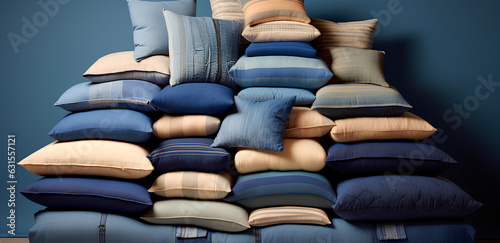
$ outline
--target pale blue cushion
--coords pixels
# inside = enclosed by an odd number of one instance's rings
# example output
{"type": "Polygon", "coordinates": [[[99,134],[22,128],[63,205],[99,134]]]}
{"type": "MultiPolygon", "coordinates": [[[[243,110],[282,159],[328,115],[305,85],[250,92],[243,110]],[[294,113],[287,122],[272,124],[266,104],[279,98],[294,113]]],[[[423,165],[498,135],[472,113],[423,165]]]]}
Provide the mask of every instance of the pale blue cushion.
{"type": "Polygon", "coordinates": [[[248,99],[252,99],[260,101],[264,101],[269,100],[295,96],[296,98],[294,105],[301,106],[306,106],[311,105],[314,101],[316,97],[312,92],[306,89],[294,88],[286,88],[280,87],[282,88],[264,87],[250,87],[241,90],[238,94],[239,97],[248,99]]]}

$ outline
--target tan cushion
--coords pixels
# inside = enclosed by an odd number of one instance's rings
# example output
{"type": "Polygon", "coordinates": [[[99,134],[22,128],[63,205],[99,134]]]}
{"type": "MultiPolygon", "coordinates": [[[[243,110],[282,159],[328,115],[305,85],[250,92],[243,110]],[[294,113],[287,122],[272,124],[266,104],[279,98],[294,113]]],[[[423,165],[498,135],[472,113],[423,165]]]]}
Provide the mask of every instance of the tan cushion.
{"type": "Polygon", "coordinates": [[[318,112],[307,107],[293,107],[288,119],[288,121],[285,130],[284,137],[291,138],[308,138],[321,137],[327,134],[335,123],[330,119],[323,115],[318,112]]]}
{"type": "Polygon", "coordinates": [[[165,114],[153,124],[153,134],[159,138],[165,139],[181,137],[190,137],[209,136],[215,134],[219,129],[221,123],[219,118],[206,115],[179,115],[177,116],[165,114]]]}
{"type": "Polygon", "coordinates": [[[433,126],[423,119],[409,112],[405,112],[404,115],[392,117],[360,117],[340,119],[335,120],[336,125],[330,130],[330,135],[333,140],[337,142],[353,142],[367,140],[385,140],[396,139],[419,140],[424,140],[433,134],[437,130],[433,126]]]}
{"type": "Polygon", "coordinates": [[[304,5],[304,0],[240,0],[242,5],[245,18],[245,24],[251,26],[262,23],[276,21],[294,21],[306,23],[310,23],[310,19],[307,15],[304,5]]]}
{"type": "Polygon", "coordinates": [[[274,21],[251,26],[245,26],[243,30],[242,35],[245,39],[251,42],[269,42],[288,41],[309,42],[317,38],[320,34],[319,30],[312,25],[298,22],[290,21],[274,21]]]}
{"type": "Polygon", "coordinates": [[[216,19],[233,20],[244,20],[244,16],[242,7],[239,1],[240,0],[210,0],[211,7],[212,13],[212,18],[216,19]]]}
{"type": "Polygon", "coordinates": [[[280,171],[298,170],[311,171],[320,171],[325,165],[326,153],[317,139],[295,139],[285,138],[283,141],[283,151],[279,152],[275,151],[256,149],[242,149],[238,150],[235,156],[235,165],[238,172],[243,174],[261,171],[273,170],[280,171]]]}
{"type": "Polygon", "coordinates": [[[331,224],[327,214],[323,210],[315,208],[310,207],[288,206],[283,206],[281,207],[273,207],[257,209],[250,213],[249,218],[249,225],[256,227],[261,227],[280,224],[305,224],[326,225],[331,224]]]}
{"type": "Polygon", "coordinates": [[[221,199],[227,196],[228,193],[231,192],[231,177],[227,174],[219,174],[202,172],[186,171],[179,171],[175,172],[169,172],[157,177],[149,191],[163,197],[176,198],[208,199],[221,199]]]}
{"type": "Polygon", "coordinates": [[[149,150],[142,146],[130,143],[116,141],[102,140],[78,140],[80,141],[64,142],[56,141],[44,147],[25,158],[19,164],[32,173],[43,176],[79,175],[98,176],[112,177],[130,179],[137,179],[145,177],[151,173],[154,169],[150,161],[146,156],[149,154],[149,150]]]}

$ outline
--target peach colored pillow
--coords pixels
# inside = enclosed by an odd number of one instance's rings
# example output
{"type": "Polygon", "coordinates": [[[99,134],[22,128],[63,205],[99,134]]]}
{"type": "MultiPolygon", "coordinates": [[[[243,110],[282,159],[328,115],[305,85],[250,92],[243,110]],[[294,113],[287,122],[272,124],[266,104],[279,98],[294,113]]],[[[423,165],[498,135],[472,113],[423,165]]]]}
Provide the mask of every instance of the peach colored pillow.
{"type": "Polygon", "coordinates": [[[335,124],[332,120],[316,111],[311,109],[307,107],[293,107],[288,119],[288,121],[285,130],[284,137],[289,138],[308,138],[321,137],[327,134],[335,124]]]}
{"type": "Polygon", "coordinates": [[[219,129],[221,122],[219,118],[211,116],[205,115],[171,115],[165,114],[153,124],[153,134],[159,138],[165,139],[183,137],[203,137],[212,135],[216,134],[219,129]]]}

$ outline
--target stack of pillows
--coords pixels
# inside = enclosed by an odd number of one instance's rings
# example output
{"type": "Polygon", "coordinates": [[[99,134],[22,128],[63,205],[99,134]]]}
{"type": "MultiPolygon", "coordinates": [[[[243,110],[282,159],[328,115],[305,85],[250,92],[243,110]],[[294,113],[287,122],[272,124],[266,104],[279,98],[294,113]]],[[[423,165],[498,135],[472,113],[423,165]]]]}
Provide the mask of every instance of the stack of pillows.
{"type": "Polygon", "coordinates": [[[437,130],[420,117],[408,112],[412,107],[397,90],[386,82],[383,70],[384,51],[371,50],[377,20],[337,23],[308,17],[302,0],[211,0],[213,18],[195,16],[196,4],[194,0],[164,1],[127,0],[132,20],[135,50],[110,54],[98,59],[83,75],[90,81],[72,86],[54,104],[71,112],[57,123],[49,134],[55,141],[18,163],[31,172],[46,177],[23,189],[22,193],[30,200],[50,208],[81,209],[134,215],[151,224],[198,226],[195,236],[205,229],[224,232],[241,232],[253,227],[293,224],[331,225],[330,214],[334,213],[346,220],[384,221],[443,217],[460,217],[471,213],[482,205],[455,185],[435,176],[457,162],[434,146],[420,142],[437,130]],[[351,178],[338,183],[335,190],[331,183],[339,174],[351,178]]]}

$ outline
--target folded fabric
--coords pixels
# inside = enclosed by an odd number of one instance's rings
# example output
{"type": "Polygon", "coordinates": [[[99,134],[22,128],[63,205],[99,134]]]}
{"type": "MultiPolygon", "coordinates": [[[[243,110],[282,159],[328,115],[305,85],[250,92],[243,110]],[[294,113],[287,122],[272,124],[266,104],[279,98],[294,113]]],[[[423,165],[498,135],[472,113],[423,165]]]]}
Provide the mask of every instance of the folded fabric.
{"type": "Polygon", "coordinates": [[[315,208],[308,207],[286,206],[280,207],[273,207],[257,209],[251,212],[249,216],[249,225],[256,227],[263,227],[272,225],[285,224],[304,224],[327,225],[331,223],[327,215],[323,210],[315,208]]]}
{"type": "Polygon", "coordinates": [[[237,95],[242,98],[251,99],[260,101],[264,101],[274,99],[278,99],[287,97],[291,97],[295,96],[295,101],[294,105],[301,106],[310,106],[314,101],[316,97],[312,92],[306,89],[296,88],[288,88],[280,87],[276,88],[270,87],[249,87],[241,90],[237,95]]]}
{"type": "Polygon", "coordinates": [[[251,42],[281,42],[290,41],[307,42],[311,41],[315,39],[321,35],[320,31],[316,28],[313,25],[294,21],[273,21],[259,24],[254,26],[248,26],[248,25],[243,28],[242,35],[245,39],[251,42]]]}
{"type": "Polygon", "coordinates": [[[166,139],[180,137],[201,137],[208,136],[216,134],[220,126],[221,122],[219,118],[211,116],[205,115],[171,115],[165,114],[153,124],[153,132],[155,136],[162,139],[166,139]]]}
{"type": "Polygon", "coordinates": [[[316,51],[310,43],[306,42],[265,42],[259,43],[255,42],[250,44],[245,52],[246,57],[261,56],[275,55],[288,56],[312,57],[316,57],[316,51]]]}
{"type": "Polygon", "coordinates": [[[309,138],[322,137],[328,134],[331,129],[335,124],[332,120],[314,110],[310,110],[309,108],[305,107],[293,107],[290,113],[287,124],[285,129],[284,138],[309,138]]]}

